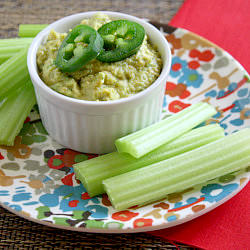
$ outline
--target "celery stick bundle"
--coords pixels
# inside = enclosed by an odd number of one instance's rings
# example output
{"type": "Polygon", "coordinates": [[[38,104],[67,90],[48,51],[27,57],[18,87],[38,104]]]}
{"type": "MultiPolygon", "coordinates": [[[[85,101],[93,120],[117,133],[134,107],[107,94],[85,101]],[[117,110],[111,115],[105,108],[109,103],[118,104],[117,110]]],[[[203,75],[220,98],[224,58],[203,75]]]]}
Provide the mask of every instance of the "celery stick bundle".
{"type": "Polygon", "coordinates": [[[177,156],[130,172],[107,179],[103,181],[104,187],[110,199],[113,206],[118,210],[122,210],[135,205],[143,204],[164,198],[168,194],[182,190],[228,173],[242,169],[250,165],[250,128],[247,128],[201,147],[177,156]]]}
{"type": "MultiPolygon", "coordinates": [[[[12,43],[15,48],[15,44],[21,44],[20,51],[13,56],[2,64],[0,66],[0,145],[12,146],[14,142],[16,136],[22,128],[24,121],[30,112],[36,101],[32,83],[31,83],[27,67],[27,55],[29,40],[7,39],[11,45],[12,43]]],[[[0,52],[2,48],[6,48],[6,40],[0,40],[0,52]]],[[[14,50],[10,49],[9,51],[11,54],[14,50]]]]}
{"type": "Polygon", "coordinates": [[[3,145],[12,146],[14,142],[16,136],[20,131],[23,125],[24,121],[30,112],[36,101],[33,86],[30,80],[22,86],[14,91],[7,97],[3,101],[0,106],[0,145],[5,144],[3,145]]]}
{"type": "Polygon", "coordinates": [[[97,157],[74,165],[74,170],[77,178],[82,182],[84,186],[87,190],[89,195],[92,196],[100,194],[105,192],[102,183],[102,181],[108,178],[115,176],[152,164],[169,158],[182,153],[189,151],[206,144],[216,140],[224,136],[224,132],[222,128],[218,125],[214,124],[198,128],[191,131],[179,137],[175,140],[156,149],[142,157],[137,159],[127,154],[115,152],[97,157]]]}
{"type": "Polygon", "coordinates": [[[212,116],[212,115],[216,114],[216,110],[210,105],[206,103],[197,103],[168,118],[136,132],[116,140],[115,144],[118,152],[124,152],[128,153],[137,158],[141,157],[154,149],[164,144],[173,140],[188,131],[195,127],[212,116]]]}

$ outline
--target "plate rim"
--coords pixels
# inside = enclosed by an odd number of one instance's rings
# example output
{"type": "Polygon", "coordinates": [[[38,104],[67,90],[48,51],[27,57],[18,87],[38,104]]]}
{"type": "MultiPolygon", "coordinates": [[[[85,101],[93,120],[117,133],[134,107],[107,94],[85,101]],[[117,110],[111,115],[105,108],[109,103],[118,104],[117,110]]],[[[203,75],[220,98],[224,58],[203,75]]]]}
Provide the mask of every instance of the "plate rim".
{"type": "MultiPolygon", "coordinates": [[[[124,233],[131,233],[148,232],[153,231],[170,228],[187,222],[199,217],[213,210],[217,207],[223,204],[232,198],[240,192],[250,181],[250,177],[247,178],[249,179],[242,184],[234,191],[229,195],[217,202],[211,205],[211,206],[191,215],[189,215],[181,219],[175,221],[169,222],[165,222],[159,225],[134,228],[121,229],[103,228],[105,229],[95,228],[86,228],[70,226],[71,225],[65,226],[53,223],[50,223],[46,221],[29,216],[25,215],[22,211],[17,211],[6,205],[0,200],[0,206],[1,206],[8,211],[20,217],[39,224],[41,225],[59,229],[67,230],[85,233],[102,233],[106,234],[113,233],[117,234],[124,233]]],[[[233,59],[233,62],[237,64],[237,65],[244,73],[250,79],[250,75],[244,67],[240,63],[237,59],[228,52],[216,44],[205,38],[187,29],[181,28],[177,28],[169,25],[163,24],[164,25],[174,29],[171,33],[173,33],[178,30],[182,30],[191,33],[198,38],[203,40],[211,44],[220,50],[224,53],[226,53],[229,58],[233,59]]],[[[165,31],[163,30],[166,34],[170,34],[165,31]]],[[[154,25],[159,29],[158,25],[154,25]]]]}
{"type": "Polygon", "coordinates": [[[240,192],[250,181],[249,179],[248,181],[246,181],[236,190],[229,195],[205,209],[193,214],[181,219],[175,221],[164,223],[160,225],[141,227],[136,228],[120,229],[113,229],[105,228],[107,229],[91,228],[86,228],[67,226],[63,226],[58,224],[50,223],[46,221],[40,220],[26,215],[22,212],[23,211],[19,212],[4,204],[0,201],[0,205],[7,210],[12,213],[20,217],[39,224],[42,225],[59,229],[66,230],[74,231],[84,233],[103,233],[107,234],[112,233],[118,234],[123,233],[134,233],[147,232],[170,228],[188,222],[205,214],[213,210],[219,206],[223,204],[232,198],[240,192]]]}

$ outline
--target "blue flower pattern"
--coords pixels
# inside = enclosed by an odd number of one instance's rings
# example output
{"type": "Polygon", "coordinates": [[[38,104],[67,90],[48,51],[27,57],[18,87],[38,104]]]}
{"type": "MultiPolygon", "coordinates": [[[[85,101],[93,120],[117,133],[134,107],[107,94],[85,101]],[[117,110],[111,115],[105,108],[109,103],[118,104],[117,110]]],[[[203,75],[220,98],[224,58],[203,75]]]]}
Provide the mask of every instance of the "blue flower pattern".
{"type": "Polygon", "coordinates": [[[69,186],[63,185],[55,189],[53,193],[51,194],[47,194],[41,195],[39,200],[44,206],[53,207],[59,206],[60,210],[64,212],[72,211],[77,210],[88,211],[92,213],[91,217],[96,218],[102,218],[107,217],[108,213],[108,209],[100,204],[100,202],[99,198],[95,197],[91,199],[91,203],[95,203],[90,205],[89,204],[89,200],[85,200],[81,199],[81,195],[86,192],[86,189],[81,184],[77,186],[69,186]],[[76,206],[74,207],[69,206],[69,202],[75,200],[79,201],[78,202],[76,206]]]}
{"type": "Polygon", "coordinates": [[[178,83],[185,83],[188,87],[191,86],[195,88],[199,88],[201,85],[203,81],[203,76],[200,74],[195,70],[187,68],[183,68],[183,75],[178,79],[178,83]]]}
{"type": "Polygon", "coordinates": [[[216,184],[209,184],[203,187],[202,187],[201,191],[204,195],[200,196],[205,198],[205,201],[207,201],[211,203],[213,202],[217,202],[223,199],[229,195],[238,188],[239,185],[235,183],[231,184],[224,185],[216,184]],[[215,192],[215,194],[212,193],[215,192]]]}
{"type": "Polygon", "coordinates": [[[178,77],[178,78],[177,82],[186,84],[189,88],[189,86],[196,88],[199,88],[201,85],[203,81],[203,76],[196,70],[188,68],[187,63],[187,62],[183,60],[176,56],[172,58],[172,67],[170,72],[170,76],[174,77],[174,78],[178,77]],[[174,65],[176,65],[179,64],[180,66],[181,67],[177,70],[173,70],[174,65]]]}
{"type": "Polygon", "coordinates": [[[173,65],[178,64],[180,64],[180,69],[178,70],[173,70],[171,67],[170,75],[175,78],[181,75],[182,71],[182,69],[186,68],[187,67],[187,63],[186,61],[179,58],[179,57],[176,56],[172,58],[172,68],[173,66],[173,65]]]}

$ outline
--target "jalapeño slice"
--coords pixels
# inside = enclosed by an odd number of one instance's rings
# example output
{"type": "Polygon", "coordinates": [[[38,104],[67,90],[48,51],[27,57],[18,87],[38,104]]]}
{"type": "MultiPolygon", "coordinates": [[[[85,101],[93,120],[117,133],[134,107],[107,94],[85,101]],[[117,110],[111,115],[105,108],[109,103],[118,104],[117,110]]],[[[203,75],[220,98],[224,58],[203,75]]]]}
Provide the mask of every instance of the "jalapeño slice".
{"type": "Polygon", "coordinates": [[[145,31],[143,27],[139,24],[135,22],[127,20],[116,20],[105,24],[98,29],[99,34],[101,35],[104,41],[104,47],[101,53],[98,55],[97,59],[104,62],[114,62],[122,60],[134,54],[138,51],[140,47],[143,42],[145,35],[145,31]]]}
{"type": "Polygon", "coordinates": [[[97,57],[101,51],[103,47],[103,39],[97,31],[91,27],[86,25],[76,25],[63,41],[58,51],[55,63],[60,70],[64,72],[73,72],[77,70],[91,60],[97,57]]]}

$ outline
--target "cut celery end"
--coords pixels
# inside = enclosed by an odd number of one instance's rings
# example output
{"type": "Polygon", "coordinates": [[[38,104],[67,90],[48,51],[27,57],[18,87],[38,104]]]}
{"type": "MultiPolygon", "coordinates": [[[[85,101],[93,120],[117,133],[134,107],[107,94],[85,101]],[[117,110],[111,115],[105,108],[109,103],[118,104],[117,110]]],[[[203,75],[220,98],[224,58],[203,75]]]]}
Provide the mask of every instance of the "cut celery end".
{"type": "Polygon", "coordinates": [[[29,114],[36,101],[34,90],[31,81],[24,84],[18,89],[14,91],[4,101],[0,107],[0,145],[13,146],[15,138],[20,131],[26,118],[29,114]]]}
{"type": "Polygon", "coordinates": [[[125,152],[130,154],[136,158],[138,158],[148,153],[158,147],[174,139],[195,127],[215,114],[216,114],[216,110],[210,105],[206,103],[199,103],[191,105],[191,106],[172,116],[157,123],[143,129],[116,140],[115,144],[118,152],[125,152]]]}
{"type": "Polygon", "coordinates": [[[28,37],[34,37],[41,31],[49,25],[47,24],[20,24],[19,27],[19,34],[18,32],[19,37],[23,37],[21,38],[28,37]]]}
{"type": "Polygon", "coordinates": [[[26,47],[13,56],[2,64],[0,66],[0,98],[6,96],[8,93],[21,86],[20,82],[21,83],[28,81],[29,77],[29,75],[27,67],[27,56],[28,46],[26,46],[26,47]]]}
{"type": "Polygon", "coordinates": [[[128,154],[115,152],[97,157],[90,160],[78,163],[74,165],[74,168],[77,178],[81,181],[91,197],[105,192],[102,183],[102,181],[108,178],[122,174],[148,165],[170,158],[177,155],[194,149],[203,145],[207,144],[220,138],[224,136],[224,131],[219,125],[215,124],[198,128],[188,132],[167,144],[165,144],[151,152],[142,157],[138,159],[133,157],[128,154]]]}
{"type": "Polygon", "coordinates": [[[114,207],[118,210],[126,209],[131,206],[138,205],[152,201],[156,201],[164,197],[168,194],[182,190],[198,184],[203,183],[209,180],[241,169],[250,165],[250,128],[246,128],[238,132],[215,141],[201,147],[174,157],[118,176],[112,177],[103,181],[104,187],[114,207]]]}
{"type": "Polygon", "coordinates": [[[110,177],[116,175],[123,173],[122,165],[123,166],[134,161],[134,158],[127,154],[121,155],[115,152],[97,157],[90,160],[73,165],[76,176],[82,183],[91,197],[103,193],[104,191],[102,183],[102,180],[110,177]],[[120,169],[116,167],[121,166],[120,169]]]}

